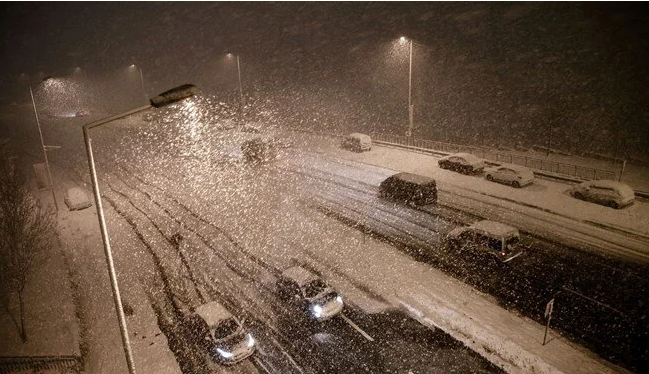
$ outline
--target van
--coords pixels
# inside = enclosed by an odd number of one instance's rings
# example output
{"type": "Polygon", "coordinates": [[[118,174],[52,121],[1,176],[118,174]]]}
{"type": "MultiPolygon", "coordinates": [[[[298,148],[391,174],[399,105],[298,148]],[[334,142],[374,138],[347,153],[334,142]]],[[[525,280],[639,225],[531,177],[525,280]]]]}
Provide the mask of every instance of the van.
{"type": "Polygon", "coordinates": [[[363,134],[357,133],[353,133],[346,136],[342,141],[341,146],[342,148],[357,152],[370,151],[372,144],[370,136],[363,134]]]}
{"type": "Polygon", "coordinates": [[[459,250],[466,250],[474,252],[483,253],[494,256],[503,262],[508,262],[521,255],[522,251],[518,245],[520,239],[520,235],[518,229],[499,222],[483,220],[466,227],[458,227],[450,232],[448,237],[450,249],[459,250]]]}
{"type": "Polygon", "coordinates": [[[402,201],[410,205],[417,206],[436,203],[437,199],[437,194],[436,183],[434,179],[415,174],[402,172],[393,175],[384,180],[379,187],[379,197],[386,198],[402,201]]]}

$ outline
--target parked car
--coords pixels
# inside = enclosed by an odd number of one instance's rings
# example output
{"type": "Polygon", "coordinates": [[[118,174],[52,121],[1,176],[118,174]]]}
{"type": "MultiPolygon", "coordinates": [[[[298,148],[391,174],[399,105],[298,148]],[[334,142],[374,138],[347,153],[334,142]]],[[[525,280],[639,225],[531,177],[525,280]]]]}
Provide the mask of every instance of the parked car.
{"type": "Polygon", "coordinates": [[[508,262],[521,255],[522,251],[518,245],[520,237],[519,231],[515,228],[498,222],[493,221],[483,220],[466,227],[458,227],[451,231],[448,236],[448,243],[451,249],[474,251],[478,253],[485,253],[494,256],[503,262],[508,262]]]}
{"type": "Polygon", "coordinates": [[[277,157],[277,146],[275,140],[258,137],[254,138],[243,142],[241,149],[247,162],[264,162],[269,161],[277,157]]]}
{"type": "Polygon", "coordinates": [[[367,151],[371,150],[372,142],[370,136],[364,134],[358,133],[352,133],[344,137],[341,143],[341,147],[352,151],[359,152],[367,151]]]}
{"type": "Polygon", "coordinates": [[[633,189],[629,186],[623,183],[611,180],[593,180],[584,182],[573,187],[568,191],[572,196],[581,200],[588,201],[607,206],[612,208],[617,209],[633,204],[635,197],[633,189]]]}
{"type": "Polygon", "coordinates": [[[277,282],[277,286],[278,292],[281,298],[317,321],[323,321],[331,318],[339,314],[342,310],[344,305],[342,297],[329,285],[317,275],[310,271],[300,266],[294,266],[283,271],[277,282]]]}
{"type": "Polygon", "coordinates": [[[437,199],[437,192],[436,183],[434,179],[415,174],[402,172],[393,175],[384,180],[379,187],[379,196],[383,198],[388,198],[402,201],[410,205],[424,205],[436,203],[437,199]]]}
{"type": "Polygon", "coordinates": [[[447,169],[466,174],[476,174],[484,170],[485,166],[484,160],[467,153],[456,153],[440,158],[438,162],[439,167],[443,169],[447,169]]]}
{"type": "Polygon", "coordinates": [[[198,307],[189,318],[188,323],[188,328],[192,339],[200,346],[206,349],[211,358],[220,363],[228,365],[237,363],[252,355],[256,349],[256,342],[252,335],[244,330],[242,323],[223,306],[214,300],[198,307]]]}
{"type": "Polygon", "coordinates": [[[490,181],[494,181],[510,185],[517,188],[531,184],[534,182],[534,172],[529,168],[517,165],[502,165],[496,167],[485,169],[485,178],[490,181]]]}

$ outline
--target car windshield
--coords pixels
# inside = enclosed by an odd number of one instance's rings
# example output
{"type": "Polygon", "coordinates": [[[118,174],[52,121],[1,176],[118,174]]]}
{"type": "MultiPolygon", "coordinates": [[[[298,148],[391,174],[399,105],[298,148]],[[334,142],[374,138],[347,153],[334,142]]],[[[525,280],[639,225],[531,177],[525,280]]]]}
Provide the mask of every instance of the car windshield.
{"type": "Polygon", "coordinates": [[[236,332],[239,328],[239,324],[232,317],[223,321],[216,326],[213,332],[214,339],[222,339],[227,337],[231,335],[236,332]]]}
{"type": "Polygon", "coordinates": [[[323,281],[319,279],[315,279],[304,286],[304,293],[305,297],[310,298],[312,298],[323,292],[327,287],[327,284],[323,281]]]}

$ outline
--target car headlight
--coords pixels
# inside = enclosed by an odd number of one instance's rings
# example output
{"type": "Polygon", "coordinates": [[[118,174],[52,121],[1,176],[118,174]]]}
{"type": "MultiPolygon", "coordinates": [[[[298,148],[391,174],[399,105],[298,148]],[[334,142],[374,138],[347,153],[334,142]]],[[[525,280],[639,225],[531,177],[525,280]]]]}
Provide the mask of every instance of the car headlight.
{"type": "Polygon", "coordinates": [[[321,316],[322,312],[322,307],[319,305],[314,305],[312,308],[314,316],[317,318],[319,318],[321,316]]]}
{"type": "Polygon", "coordinates": [[[255,340],[250,333],[249,335],[248,333],[248,338],[247,347],[252,348],[255,344],[255,340]]]}
{"type": "Polygon", "coordinates": [[[229,358],[233,356],[233,353],[226,351],[220,348],[217,348],[216,351],[224,358],[229,358]]]}
{"type": "Polygon", "coordinates": [[[341,296],[337,296],[335,300],[340,304],[343,304],[343,300],[341,296]]]}

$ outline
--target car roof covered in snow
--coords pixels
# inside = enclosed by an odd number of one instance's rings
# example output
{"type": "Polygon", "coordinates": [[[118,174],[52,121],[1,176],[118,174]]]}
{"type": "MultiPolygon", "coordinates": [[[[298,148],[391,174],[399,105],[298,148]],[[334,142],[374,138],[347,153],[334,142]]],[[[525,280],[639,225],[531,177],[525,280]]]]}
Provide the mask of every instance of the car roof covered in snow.
{"type": "Polygon", "coordinates": [[[632,197],[634,196],[634,192],[632,188],[624,183],[612,180],[592,180],[581,183],[585,186],[593,186],[598,187],[615,189],[617,191],[622,195],[632,197]]]}
{"type": "Polygon", "coordinates": [[[295,266],[287,269],[283,271],[283,275],[293,280],[300,286],[302,286],[313,280],[318,279],[318,276],[307,270],[299,266],[295,266]]]}
{"type": "Polygon", "coordinates": [[[455,157],[459,157],[463,158],[467,161],[483,161],[482,159],[472,154],[463,152],[461,152],[457,153],[451,154],[445,157],[446,158],[455,157]]]}
{"type": "Polygon", "coordinates": [[[200,306],[195,310],[195,314],[199,315],[207,324],[211,328],[215,327],[223,321],[227,319],[234,317],[228,310],[219,303],[215,301],[206,303],[200,306]]]}
{"type": "Polygon", "coordinates": [[[431,178],[416,174],[409,173],[405,172],[401,172],[401,173],[394,174],[391,178],[397,178],[404,181],[420,185],[425,185],[431,183],[435,183],[435,180],[431,178]]]}
{"type": "Polygon", "coordinates": [[[359,133],[352,133],[347,136],[348,137],[353,138],[366,139],[370,139],[370,136],[365,134],[359,133]]]}
{"type": "Polygon", "coordinates": [[[519,172],[526,173],[533,172],[532,169],[529,168],[524,166],[513,164],[504,163],[499,166],[494,167],[497,169],[503,167],[505,167],[513,170],[519,172]]]}
{"type": "Polygon", "coordinates": [[[518,229],[499,222],[492,221],[486,220],[478,221],[468,227],[479,230],[500,237],[505,237],[511,235],[518,235],[518,229]]]}

